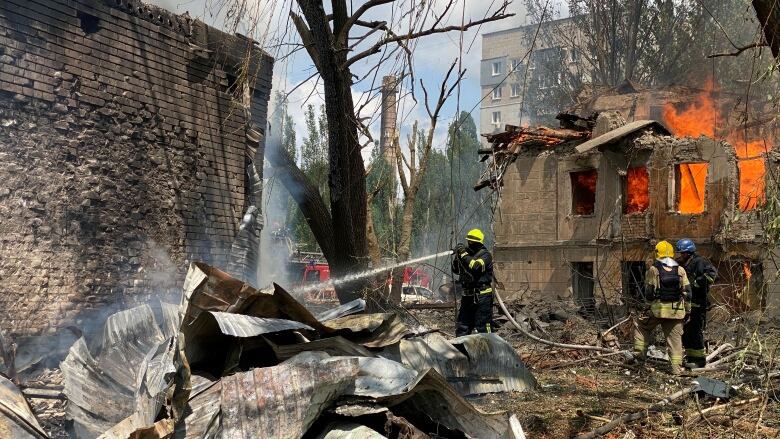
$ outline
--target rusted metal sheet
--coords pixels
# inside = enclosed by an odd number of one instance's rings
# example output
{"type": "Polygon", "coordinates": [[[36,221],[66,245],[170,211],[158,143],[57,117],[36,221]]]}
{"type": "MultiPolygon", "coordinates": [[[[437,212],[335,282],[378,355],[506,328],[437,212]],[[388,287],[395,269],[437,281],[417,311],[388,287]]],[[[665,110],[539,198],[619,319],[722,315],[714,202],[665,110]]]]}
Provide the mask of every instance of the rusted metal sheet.
{"type": "Polygon", "coordinates": [[[589,140],[581,144],[576,147],[577,152],[584,153],[596,148],[600,148],[619,141],[627,136],[647,128],[653,128],[656,132],[669,135],[669,132],[663,125],[656,121],[652,120],[638,120],[629,123],[595,138],[589,140]]]}
{"type": "Polygon", "coordinates": [[[282,288],[275,283],[271,289],[257,289],[230,276],[229,274],[203,263],[192,263],[187,275],[182,302],[182,323],[185,328],[189,325],[204,311],[214,311],[246,315],[267,318],[277,318],[297,321],[305,324],[321,332],[327,333],[332,331],[321,323],[301,304],[282,288]]]}
{"type": "Polygon", "coordinates": [[[469,365],[469,358],[461,352],[454,346],[440,333],[432,333],[417,337],[413,337],[400,341],[400,362],[418,371],[422,372],[432,368],[448,379],[455,377],[464,377],[468,375],[469,365]]]}
{"type": "Polygon", "coordinates": [[[370,348],[379,348],[397,343],[402,339],[413,334],[395,313],[376,313],[374,314],[365,314],[348,316],[328,321],[324,324],[331,330],[354,342],[370,348]]]}
{"type": "Polygon", "coordinates": [[[537,387],[537,383],[533,375],[525,366],[514,348],[508,343],[496,334],[474,334],[453,339],[448,342],[457,347],[461,346],[468,356],[469,371],[464,381],[453,383],[464,395],[511,391],[521,391],[531,390],[537,387]]]}
{"type": "MultiPolygon", "coordinates": [[[[162,403],[161,393],[171,380],[170,373],[176,370],[172,365],[172,340],[166,338],[162,328],[169,328],[173,325],[169,321],[158,322],[149,304],[116,313],[108,318],[100,335],[89,343],[82,337],[71,348],[68,355],[61,365],[64,377],[64,392],[68,399],[68,416],[73,419],[77,437],[96,437],[132,415],[136,415],[132,425],[147,426],[153,424],[162,403]]],[[[178,314],[163,313],[162,318],[178,318],[178,314]]]]}
{"type": "Polygon", "coordinates": [[[0,438],[14,438],[25,439],[30,438],[41,439],[48,438],[47,434],[40,426],[31,409],[19,388],[8,379],[0,374],[0,438]]]}
{"type": "Polygon", "coordinates": [[[335,358],[322,361],[294,362],[286,362],[274,367],[259,368],[221,378],[222,438],[244,438],[291,439],[301,437],[325,408],[346,391],[354,381],[358,373],[358,361],[353,358],[335,358]]]}
{"type": "Polygon", "coordinates": [[[303,343],[284,345],[278,345],[268,341],[277,357],[282,360],[288,359],[300,353],[307,351],[319,351],[324,352],[332,356],[350,356],[373,357],[377,356],[364,347],[348,340],[340,336],[335,336],[303,343]]]}
{"type": "Polygon", "coordinates": [[[359,366],[359,373],[352,388],[349,393],[356,396],[378,397],[401,394],[408,391],[410,386],[415,382],[419,373],[416,371],[397,362],[382,358],[352,357],[357,359],[359,366]]]}

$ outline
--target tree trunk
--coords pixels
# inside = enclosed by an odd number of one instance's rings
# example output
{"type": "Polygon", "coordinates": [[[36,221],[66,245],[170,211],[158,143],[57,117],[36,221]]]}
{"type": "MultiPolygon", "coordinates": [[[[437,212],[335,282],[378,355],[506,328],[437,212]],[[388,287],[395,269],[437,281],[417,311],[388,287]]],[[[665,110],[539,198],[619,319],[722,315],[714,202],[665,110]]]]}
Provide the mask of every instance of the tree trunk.
{"type": "MultiPolygon", "coordinates": [[[[414,208],[416,197],[416,190],[410,190],[408,195],[404,200],[401,223],[401,234],[397,253],[398,261],[405,261],[409,259],[411,247],[411,237],[412,233],[414,208]]],[[[402,298],[402,293],[403,273],[405,268],[394,272],[391,289],[390,300],[394,303],[400,303],[402,298]]]]}
{"type": "Polygon", "coordinates": [[[780,5],[777,0],[753,0],[752,4],[756,12],[757,17],[762,28],[766,42],[771,49],[774,58],[780,58],[780,5]]]}
{"type": "Polygon", "coordinates": [[[368,253],[373,264],[377,267],[381,262],[381,258],[379,244],[373,220],[372,211],[373,195],[369,194],[367,197],[367,213],[366,228],[368,253]]]}
{"type": "MultiPolygon", "coordinates": [[[[310,29],[312,46],[309,50],[317,54],[315,61],[324,86],[325,104],[328,126],[330,209],[334,233],[332,257],[328,257],[332,277],[336,278],[367,269],[368,251],[366,237],[366,204],[365,171],[358,135],[354,106],[351,93],[351,74],[347,64],[346,41],[334,41],[334,33],[338,34],[340,18],[335,21],[336,32],[331,30],[321,1],[309,0],[297,0],[310,29]]],[[[366,278],[336,286],[336,293],[342,303],[359,297],[367,284],[366,278]]],[[[341,15],[344,11],[334,6],[334,11],[341,15]]]]}

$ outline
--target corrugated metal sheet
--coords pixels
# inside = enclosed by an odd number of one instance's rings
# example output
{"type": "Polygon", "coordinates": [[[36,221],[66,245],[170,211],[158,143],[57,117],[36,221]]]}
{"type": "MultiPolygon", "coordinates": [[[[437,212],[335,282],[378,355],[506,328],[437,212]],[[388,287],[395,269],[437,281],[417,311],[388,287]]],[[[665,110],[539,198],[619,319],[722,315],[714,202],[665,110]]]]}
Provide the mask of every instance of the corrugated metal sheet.
{"type": "Polygon", "coordinates": [[[432,369],[425,373],[420,373],[418,379],[410,387],[410,391],[397,395],[377,398],[377,401],[386,406],[397,416],[401,416],[413,422],[420,417],[426,417],[434,424],[439,424],[451,430],[458,430],[473,438],[488,439],[501,439],[510,437],[508,418],[505,413],[484,413],[478,410],[467,401],[435,370],[432,369]]]}
{"type": "Polygon", "coordinates": [[[238,337],[252,337],[264,334],[283,331],[304,329],[313,331],[314,329],[307,325],[299,322],[285,319],[266,318],[212,311],[209,314],[214,317],[219,327],[223,334],[238,337]]]}
{"type": "Polygon", "coordinates": [[[221,420],[220,400],[222,387],[220,381],[200,376],[193,375],[191,380],[192,390],[183,415],[184,419],[175,428],[173,437],[177,439],[211,439],[219,436],[221,420]]]}
{"type": "Polygon", "coordinates": [[[331,320],[325,323],[325,326],[343,336],[349,340],[367,347],[374,348],[379,348],[397,343],[403,338],[413,334],[395,313],[377,313],[375,314],[363,314],[343,317],[331,320]]]}
{"type": "Polygon", "coordinates": [[[338,358],[354,358],[358,361],[359,367],[359,373],[352,388],[349,393],[356,396],[380,397],[400,394],[409,391],[409,386],[414,383],[418,375],[418,372],[399,363],[394,361],[382,358],[348,357],[335,357],[338,358]]]}
{"type": "Polygon", "coordinates": [[[277,357],[282,360],[288,359],[300,353],[308,351],[321,351],[333,356],[349,356],[376,357],[373,353],[364,347],[347,340],[340,336],[335,336],[303,343],[284,345],[277,345],[268,340],[268,342],[272,347],[277,357]]]}
{"type": "Polygon", "coordinates": [[[589,140],[581,144],[576,147],[577,152],[584,153],[592,149],[602,147],[618,141],[629,135],[641,130],[652,127],[658,132],[669,135],[669,132],[663,125],[656,121],[652,120],[637,120],[615,129],[595,138],[589,140]]]}
{"type": "Polygon", "coordinates": [[[316,317],[319,321],[323,322],[345,316],[361,312],[365,309],[366,303],[364,299],[355,299],[355,300],[348,302],[337,307],[317,314],[316,317]]]}
{"type": "Polygon", "coordinates": [[[318,436],[317,439],[387,439],[385,436],[368,427],[359,424],[342,422],[338,423],[330,424],[323,433],[318,436]]]}
{"type": "Polygon", "coordinates": [[[348,389],[357,376],[358,370],[358,361],[352,358],[341,358],[315,362],[286,362],[274,367],[260,368],[222,378],[221,383],[222,437],[231,438],[297,439],[301,437],[325,408],[348,389]]]}
{"type": "MultiPolygon", "coordinates": [[[[95,437],[134,414],[138,415],[136,422],[142,425],[152,425],[162,403],[161,395],[148,393],[157,392],[171,370],[169,362],[171,357],[168,351],[170,347],[161,328],[170,328],[170,322],[158,322],[149,304],[138,307],[116,313],[108,318],[101,334],[88,345],[84,338],[80,338],[71,348],[61,367],[64,377],[64,393],[68,398],[68,416],[74,420],[74,429],[78,437],[95,437]]],[[[169,312],[163,316],[172,316],[169,312]]]]}
{"type": "Polygon", "coordinates": [[[4,438],[25,439],[29,438],[38,439],[48,438],[47,434],[40,426],[25,398],[18,387],[5,377],[0,375],[0,437],[4,438]]]}
{"type": "Polygon", "coordinates": [[[535,388],[537,384],[535,378],[525,366],[513,347],[496,334],[476,334],[448,340],[436,332],[420,337],[413,337],[402,341],[400,345],[401,360],[405,365],[422,372],[432,367],[443,376],[463,395],[467,395],[509,391],[524,391],[535,388]]]}
{"type": "Polygon", "coordinates": [[[469,371],[465,381],[458,383],[452,383],[464,394],[476,394],[511,391],[521,391],[531,390],[537,387],[537,383],[534,377],[521,360],[516,350],[502,338],[495,334],[475,334],[449,340],[451,344],[457,347],[461,345],[469,357],[469,371]]]}

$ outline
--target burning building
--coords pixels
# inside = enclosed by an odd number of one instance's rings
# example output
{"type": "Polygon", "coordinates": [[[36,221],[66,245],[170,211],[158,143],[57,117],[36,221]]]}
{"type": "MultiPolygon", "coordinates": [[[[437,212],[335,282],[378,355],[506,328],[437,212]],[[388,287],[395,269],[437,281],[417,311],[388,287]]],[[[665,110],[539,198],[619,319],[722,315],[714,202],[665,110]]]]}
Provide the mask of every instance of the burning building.
{"type": "Polygon", "coordinates": [[[90,311],[123,306],[171,291],[178,292],[189,261],[207,261],[219,267],[226,267],[231,247],[246,209],[260,199],[246,170],[251,166],[262,173],[263,136],[273,60],[246,38],[222,33],[200,22],[133,0],[3,0],[0,4],[0,146],[0,216],[0,329],[14,333],[37,333],[67,323],[88,323],[90,311]]]}
{"type": "Polygon", "coordinates": [[[774,186],[780,155],[772,149],[767,133],[750,138],[698,130],[683,121],[699,121],[707,127],[706,99],[687,105],[667,105],[664,124],[649,120],[636,120],[627,123],[619,112],[604,112],[596,118],[586,119],[561,114],[562,128],[557,130],[508,127],[507,132],[486,136],[492,147],[482,151],[489,167],[475,188],[492,187],[498,191],[499,202],[494,224],[496,272],[508,295],[527,300],[573,299],[587,309],[596,310],[600,304],[615,305],[629,303],[643,283],[647,261],[652,260],[654,244],[663,239],[673,242],[684,237],[693,238],[702,253],[715,262],[722,278],[712,290],[716,299],[742,309],[760,307],[769,304],[780,305],[780,291],[774,259],[778,251],[770,246],[762,225],[760,208],[767,198],[767,189],[774,186]]]}

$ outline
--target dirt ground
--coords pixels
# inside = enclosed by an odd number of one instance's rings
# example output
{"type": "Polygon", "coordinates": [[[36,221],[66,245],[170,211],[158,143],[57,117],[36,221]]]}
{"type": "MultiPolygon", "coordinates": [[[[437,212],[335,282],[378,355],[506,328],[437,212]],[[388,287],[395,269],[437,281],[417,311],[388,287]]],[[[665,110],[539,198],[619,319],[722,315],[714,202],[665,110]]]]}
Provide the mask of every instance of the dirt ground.
{"type": "MultiPolygon", "coordinates": [[[[736,369],[677,377],[670,374],[667,365],[659,361],[643,367],[626,365],[620,355],[598,359],[584,360],[588,355],[582,351],[560,349],[531,342],[506,322],[497,332],[514,346],[540,383],[537,391],[525,393],[494,394],[468,398],[483,411],[507,410],[517,415],[528,438],[569,438],[601,426],[621,415],[641,411],[690,384],[692,379],[701,375],[724,380],[737,380],[747,376],[736,369]]],[[[757,376],[755,385],[740,385],[730,401],[756,400],[730,410],[717,409],[700,416],[699,411],[724,402],[700,393],[671,405],[662,412],[651,414],[648,418],[615,428],[604,437],[611,438],[739,438],[780,437],[780,394],[773,389],[762,392],[762,380],[757,376]]],[[[598,333],[597,325],[569,312],[565,323],[553,320],[545,328],[545,335],[535,331],[537,335],[560,342],[571,343],[596,344],[598,333]]],[[[447,332],[453,332],[455,310],[419,310],[412,313],[425,326],[438,327],[447,332]]],[[[707,332],[710,340],[735,342],[742,327],[737,320],[731,326],[722,324],[707,332]]],[[[630,320],[613,331],[623,349],[630,346],[630,320]]],[[[768,347],[777,346],[776,334],[768,334],[764,340],[768,347]]]]}

